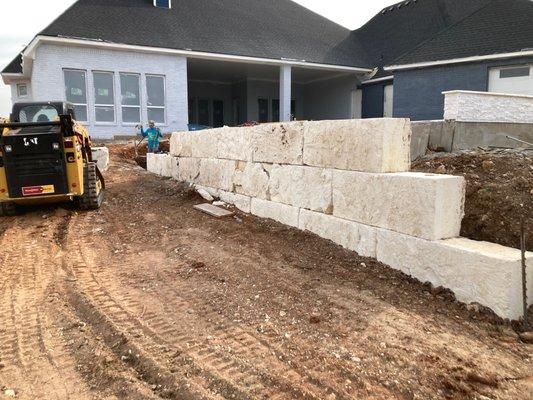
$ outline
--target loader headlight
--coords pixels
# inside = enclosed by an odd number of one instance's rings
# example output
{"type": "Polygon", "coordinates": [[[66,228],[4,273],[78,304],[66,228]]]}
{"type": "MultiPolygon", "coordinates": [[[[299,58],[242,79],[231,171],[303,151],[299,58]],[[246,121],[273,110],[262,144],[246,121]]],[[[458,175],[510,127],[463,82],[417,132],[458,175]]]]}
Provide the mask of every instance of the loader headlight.
{"type": "Polygon", "coordinates": [[[53,150],[59,150],[60,148],[60,147],[59,143],[54,143],[52,144],[53,150]]]}
{"type": "Polygon", "coordinates": [[[5,147],[4,148],[6,153],[11,152],[12,152],[12,146],[10,145],[5,145],[5,147]]]}

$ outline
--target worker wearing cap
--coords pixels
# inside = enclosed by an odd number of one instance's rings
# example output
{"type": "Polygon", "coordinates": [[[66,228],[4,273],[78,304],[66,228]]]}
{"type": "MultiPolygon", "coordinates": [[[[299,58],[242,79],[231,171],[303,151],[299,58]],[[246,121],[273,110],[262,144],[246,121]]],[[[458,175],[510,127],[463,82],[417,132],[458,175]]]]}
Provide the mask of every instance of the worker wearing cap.
{"type": "Polygon", "coordinates": [[[159,152],[159,144],[160,140],[163,136],[159,128],[156,128],[155,121],[151,120],[149,122],[149,128],[145,131],[142,125],[139,126],[141,134],[143,137],[148,139],[148,153],[155,153],[159,152]]]}

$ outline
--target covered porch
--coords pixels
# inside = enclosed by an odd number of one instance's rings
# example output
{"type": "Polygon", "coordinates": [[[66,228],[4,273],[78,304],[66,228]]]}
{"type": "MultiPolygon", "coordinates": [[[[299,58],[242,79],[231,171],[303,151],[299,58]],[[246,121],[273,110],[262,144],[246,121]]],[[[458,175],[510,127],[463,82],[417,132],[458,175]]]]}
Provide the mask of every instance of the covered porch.
{"type": "Polygon", "coordinates": [[[304,66],[285,63],[272,64],[189,58],[187,62],[188,86],[188,114],[190,126],[205,126],[209,127],[238,126],[254,122],[261,123],[300,120],[348,119],[361,117],[361,95],[357,88],[367,71],[355,68],[323,65],[304,66]]]}

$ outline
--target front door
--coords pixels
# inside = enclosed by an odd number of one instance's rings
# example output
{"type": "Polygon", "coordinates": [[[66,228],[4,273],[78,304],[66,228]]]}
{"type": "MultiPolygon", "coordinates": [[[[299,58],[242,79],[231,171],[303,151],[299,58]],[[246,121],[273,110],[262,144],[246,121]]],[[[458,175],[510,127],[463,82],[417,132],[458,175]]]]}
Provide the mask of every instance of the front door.
{"type": "Polygon", "coordinates": [[[213,126],[216,128],[225,126],[224,125],[224,105],[223,101],[219,100],[214,100],[213,103],[213,126]]]}

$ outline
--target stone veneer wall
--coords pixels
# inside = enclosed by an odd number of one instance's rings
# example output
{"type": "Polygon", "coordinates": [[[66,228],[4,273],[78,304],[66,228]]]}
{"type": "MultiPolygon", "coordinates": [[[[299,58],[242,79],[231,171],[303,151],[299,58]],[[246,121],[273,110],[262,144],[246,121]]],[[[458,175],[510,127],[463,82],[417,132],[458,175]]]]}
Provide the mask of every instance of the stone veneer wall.
{"type": "MultiPolygon", "coordinates": [[[[463,215],[465,182],[462,177],[407,172],[410,167],[411,123],[404,119],[363,120],[300,122],[261,125],[251,128],[225,128],[195,132],[180,132],[172,134],[170,155],[148,155],[148,170],[157,174],[188,182],[205,189],[213,195],[243,211],[317,234],[361,255],[374,258],[421,280],[453,290],[460,301],[480,303],[491,308],[501,317],[515,319],[521,315],[521,286],[520,251],[493,244],[458,238],[463,215]]],[[[527,254],[531,265],[533,254],[527,254]]],[[[528,289],[533,293],[531,282],[528,289]]]]}
{"type": "Polygon", "coordinates": [[[533,124],[533,96],[495,93],[489,92],[461,91],[442,92],[445,97],[444,114],[444,119],[466,122],[489,122],[522,123],[533,124]]]}

